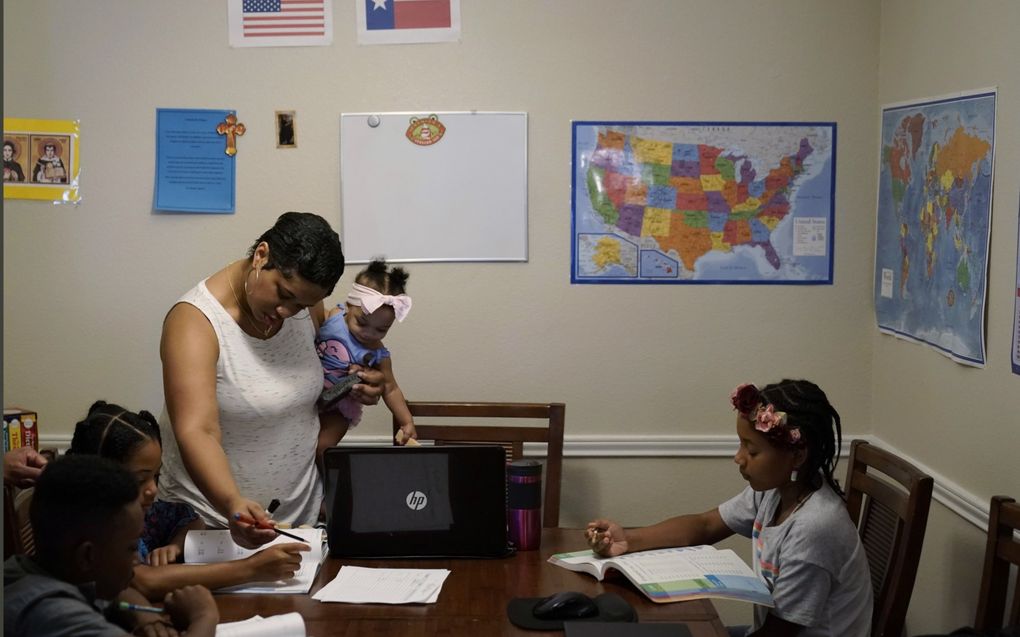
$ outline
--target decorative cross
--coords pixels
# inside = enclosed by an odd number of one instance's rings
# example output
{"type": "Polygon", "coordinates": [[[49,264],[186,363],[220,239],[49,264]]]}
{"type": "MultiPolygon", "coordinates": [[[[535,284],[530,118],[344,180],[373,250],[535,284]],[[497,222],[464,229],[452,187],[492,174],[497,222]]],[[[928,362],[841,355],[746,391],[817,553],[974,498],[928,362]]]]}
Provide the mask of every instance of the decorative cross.
{"type": "Polygon", "coordinates": [[[225,121],[218,124],[216,130],[217,134],[226,136],[226,146],[225,153],[230,156],[234,156],[237,152],[236,145],[236,136],[241,136],[246,132],[245,124],[237,122],[236,114],[231,113],[226,116],[225,121]]]}

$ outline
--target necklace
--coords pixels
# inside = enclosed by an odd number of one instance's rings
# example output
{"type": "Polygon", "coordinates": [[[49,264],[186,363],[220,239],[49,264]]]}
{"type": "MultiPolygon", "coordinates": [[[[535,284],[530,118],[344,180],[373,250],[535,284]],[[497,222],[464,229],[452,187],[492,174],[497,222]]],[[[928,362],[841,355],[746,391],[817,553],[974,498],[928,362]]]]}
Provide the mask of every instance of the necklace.
{"type": "Polygon", "coordinates": [[[245,307],[242,303],[232,283],[232,279],[228,271],[228,285],[237,303],[243,317],[248,321],[250,326],[257,331],[262,331],[264,337],[268,338],[269,335],[273,328],[272,324],[263,330],[256,322],[250,313],[250,309],[246,311],[245,307]]]}
{"type": "Polygon", "coordinates": [[[777,509],[776,515],[774,516],[775,522],[772,524],[780,524],[794,515],[814,493],[814,491],[810,491],[799,498],[794,507],[790,511],[790,512],[784,515],[777,509]]]}

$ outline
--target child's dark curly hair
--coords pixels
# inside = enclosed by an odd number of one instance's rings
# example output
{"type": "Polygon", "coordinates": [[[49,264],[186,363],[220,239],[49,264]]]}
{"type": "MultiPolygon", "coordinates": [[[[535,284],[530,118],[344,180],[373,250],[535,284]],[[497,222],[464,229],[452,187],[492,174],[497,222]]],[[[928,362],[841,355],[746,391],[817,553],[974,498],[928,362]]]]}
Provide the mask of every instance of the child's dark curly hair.
{"type": "Polygon", "coordinates": [[[82,455],[95,455],[109,459],[121,464],[126,463],[140,446],[151,440],[161,443],[160,429],[156,420],[149,411],[132,412],[116,404],[110,404],[100,400],[94,403],[89,409],[86,418],[76,424],[70,448],[67,453],[82,455]]]}
{"type": "Polygon", "coordinates": [[[403,268],[399,267],[390,268],[384,259],[372,259],[367,267],[357,274],[355,282],[366,286],[388,295],[394,295],[404,294],[406,290],[406,285],[409,275],[403,268]]]}

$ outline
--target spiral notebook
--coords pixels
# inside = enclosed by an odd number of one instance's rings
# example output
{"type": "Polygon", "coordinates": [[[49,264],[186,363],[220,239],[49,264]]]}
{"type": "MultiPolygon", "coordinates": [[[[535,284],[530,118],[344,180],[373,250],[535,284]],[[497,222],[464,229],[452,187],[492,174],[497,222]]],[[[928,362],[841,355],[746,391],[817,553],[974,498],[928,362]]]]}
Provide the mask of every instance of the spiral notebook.
{"type": "Polygon", "coordinates": [[[510,554],[507,541],[505,453],[502,447],[491,445],[465,445],[459,446],[387,447],[333,447],[324,453],[329,554],[335,557],[397,558],[444,557],[498,557],[510,554]]]}

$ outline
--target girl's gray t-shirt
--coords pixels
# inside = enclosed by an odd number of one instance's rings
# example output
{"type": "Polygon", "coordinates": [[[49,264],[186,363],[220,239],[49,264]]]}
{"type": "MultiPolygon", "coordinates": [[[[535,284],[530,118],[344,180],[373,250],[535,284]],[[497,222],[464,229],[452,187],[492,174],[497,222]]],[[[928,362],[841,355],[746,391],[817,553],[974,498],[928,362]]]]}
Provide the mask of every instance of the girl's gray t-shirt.
{"type": "Polygon", "coordinates": [[[806,627],[803,637],[870,637],[873,597],[867,558],[856,528],[848,515],[844,501],[827,483],[805,500],[800,508],[779,525],[770,525],[781,501],[778,490],[756,492],[749,486],[740,494],[720,506],[719,510],[725,524],[736,533],[752,539],[753,569],[773,593],[775,608],[756,606],[753,630],[760,628],[769,612],[784,620],[806,627]]]}

